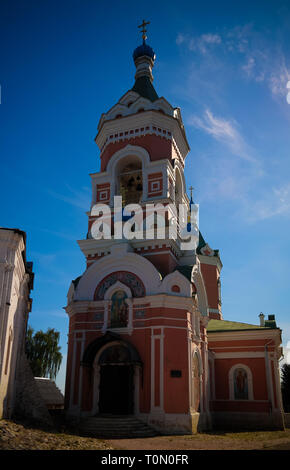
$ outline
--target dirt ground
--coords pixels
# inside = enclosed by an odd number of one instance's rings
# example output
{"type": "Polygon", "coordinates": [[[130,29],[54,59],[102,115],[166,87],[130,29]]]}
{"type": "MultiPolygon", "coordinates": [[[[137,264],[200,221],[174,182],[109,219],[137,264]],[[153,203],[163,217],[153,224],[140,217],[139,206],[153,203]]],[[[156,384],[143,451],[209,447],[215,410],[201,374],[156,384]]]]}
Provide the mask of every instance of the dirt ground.
{"type": "Polygon", "coordinates": [[[24,425],[6,420],[0,420],[0,450],[108,450],[113,448],[108,444],[101,440],[93,438],[86,438],[66,432],[65,433],[54,431],[43,430],[32,427],[28,425],[24,425]]]}
{"type": "Polygon", "coordinates": [[[183,450],[267,450],[290,450],[290,428],[285,431],[259,432],[223,433],[205,433],[193,435],[175,436],[162,436],[150,438],[138,439],[105,440],[106,444],[110,445],[117,450],[183,450]]]}
{"type": "Polygon", "coordinates": [[[136,439],[129,439],[103,440],[78,436],[69,431],[62,432],[43,430],[6,420],[0,420],[0,450],[180,450],[180,451],[191,450],[290,450],[290,429],[283,431],[264,432],[216,433],[206,433],[193,435],[177,436],[159,436],[150,438],[136,439]]]}

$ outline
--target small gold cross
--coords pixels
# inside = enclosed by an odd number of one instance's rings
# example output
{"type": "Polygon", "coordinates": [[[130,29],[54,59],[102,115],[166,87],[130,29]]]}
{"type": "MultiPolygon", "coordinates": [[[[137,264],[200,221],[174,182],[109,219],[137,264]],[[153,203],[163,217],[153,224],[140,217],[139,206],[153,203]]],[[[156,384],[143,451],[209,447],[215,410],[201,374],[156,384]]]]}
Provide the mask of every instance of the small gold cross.
{"type": "Polygon", "coordinates": [[[144,42],[147,38],[146,33],[147,32],[146,27],[146,25],[150,24],[150,22],[145,22],[144,18],[142,24],[138,26],[138,28],[142,28],[141,33],[142,31],[142,36],[144,42]]]}

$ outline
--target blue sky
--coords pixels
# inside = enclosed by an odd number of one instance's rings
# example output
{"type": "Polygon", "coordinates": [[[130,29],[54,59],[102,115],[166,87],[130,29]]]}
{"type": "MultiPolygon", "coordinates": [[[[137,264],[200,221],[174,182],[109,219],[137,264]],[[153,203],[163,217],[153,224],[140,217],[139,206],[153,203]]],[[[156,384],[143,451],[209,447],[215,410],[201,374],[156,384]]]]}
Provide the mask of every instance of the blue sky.
{"type": "MultiPolygon", "coordinates": [[[[68,320],[63,309],[70,282],[85,270],[85,261],[75,240],[86,237],[87,221],[86,212],[90,205],[90,173],[99,170],[99,152],[94,140],[100,115],[114,105],[123,94],[133,86],[135,69],[132,57],[133,49],[141,43],[138,27],[144,17],[151,22],[148,31],[148,43],[154,48],[157,58],[153,72],[156,91],[173,105],[180,106],[191,150],[187,158],[186,177],[188,186],[193,185],[195,202],[200,203],[200,227],[203,235],[212,248],[219,248],[223,264],[222,279],[223,313],[225,319],[257,323],[259,313],[276,314],[277,322],[283,330],[283,345],[290,341],[289,295],[290,279],[290,258],[289,243],[290,221],[290,106],[287,102],[287,83],[290,79],[290,5],[288,1],[198,2],[182,0],[162,2],[112,1],[108,3],[95,0],[29,1],[2,0],[0,7],[0,71],[1,99],[0,112],[1,200],[0,225],[26,230],[28,258],[34,262],[35,284],[30,324],[37,330],[53,327],[60,331],[62,351],[66,360],[68,320]]],[[[56,382],[64,388],[64,364],[56,382]]]]}

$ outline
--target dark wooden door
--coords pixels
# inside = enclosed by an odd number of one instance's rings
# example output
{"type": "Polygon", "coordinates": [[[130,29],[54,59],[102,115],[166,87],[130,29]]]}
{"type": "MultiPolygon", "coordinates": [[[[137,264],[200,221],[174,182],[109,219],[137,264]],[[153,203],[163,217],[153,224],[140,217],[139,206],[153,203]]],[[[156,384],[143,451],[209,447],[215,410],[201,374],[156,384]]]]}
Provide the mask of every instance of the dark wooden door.
{"type": "Polygon", "coordinates": [[[129,365],[101,365],[100,375],[99,406],[99,413],[108,414],[132,414],[134,409],[133,396],[133,367],[129,365]]]}

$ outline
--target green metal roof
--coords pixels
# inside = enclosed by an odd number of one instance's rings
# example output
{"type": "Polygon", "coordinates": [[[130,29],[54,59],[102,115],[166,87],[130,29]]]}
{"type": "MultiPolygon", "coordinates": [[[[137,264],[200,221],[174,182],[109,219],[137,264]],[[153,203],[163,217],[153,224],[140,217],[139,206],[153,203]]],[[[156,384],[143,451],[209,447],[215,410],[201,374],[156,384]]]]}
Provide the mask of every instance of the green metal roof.
{"type": "Polygon", "coordinates": [[[206,244],[206,243],[200,231],[199,232],[199,243],[197,248],[196,251],[197,254],[199,254],[202,252],[200,251],[206,244]]]}
{"type": "Polygon", "coordinates": [[[208,324],[207,329],[208,333],[215,332],[219,332],[224,331],[222,332],[231,331],[254,330],[266,330],[276,328],[276,324],[272,326],[268,326],[262,327],[258,325],[255,325],[239,322],[230,321],[222,320],[211,319],[208,324]]]}
{"type": "Polygon", "coordinates": [[[132,89],[132,91],[136,92],[141,96],[148,99],[153,102],[157,100],[159,98],[148,76],[142,76],[138,78],[137,79],[132,89]]]}
{"type": "Polygon", "coordinates": [[[191,275],[193,267],[193,265],[179,265],[181,266],[177,266],[176,269],[178,271],[183,275],[190,281],[191,281],[191,275]]]}

